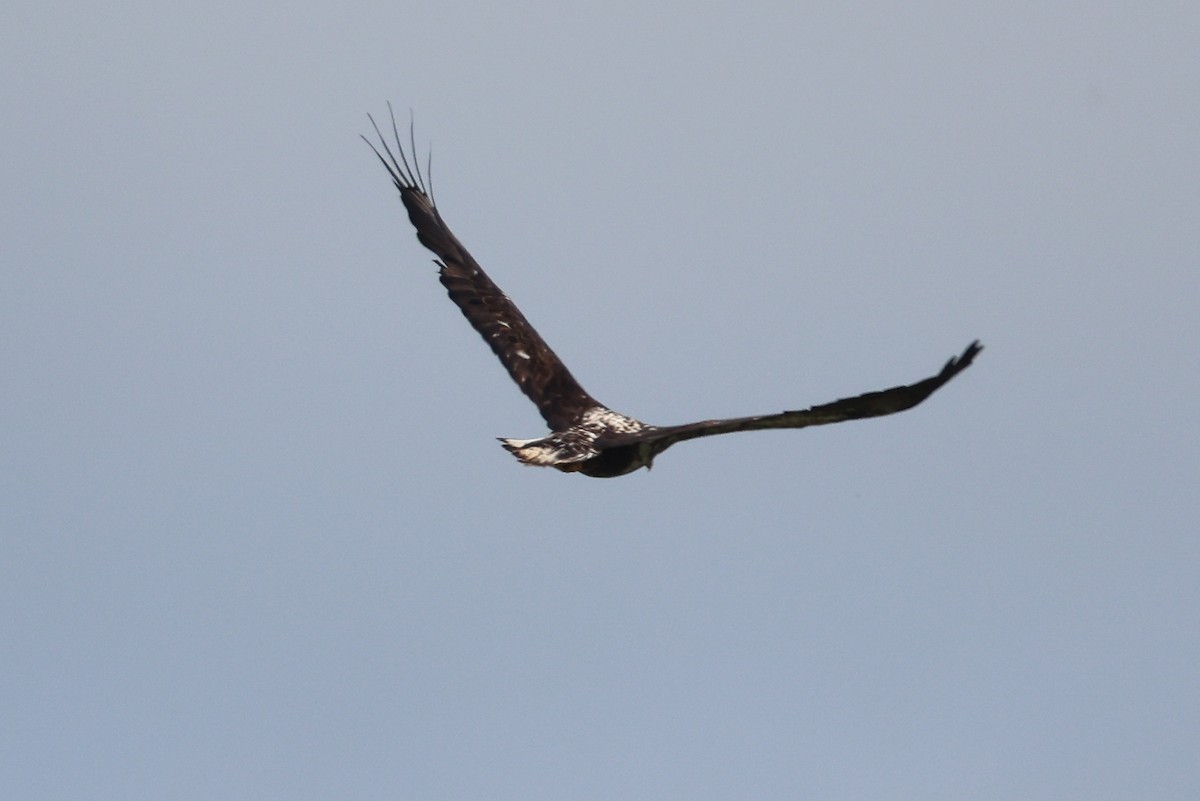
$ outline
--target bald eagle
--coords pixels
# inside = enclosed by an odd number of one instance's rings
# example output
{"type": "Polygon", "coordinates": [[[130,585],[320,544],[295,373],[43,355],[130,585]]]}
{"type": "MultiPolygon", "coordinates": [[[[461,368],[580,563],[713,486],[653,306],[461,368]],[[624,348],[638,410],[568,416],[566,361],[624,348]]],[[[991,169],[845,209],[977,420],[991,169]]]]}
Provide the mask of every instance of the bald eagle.
{"type": "MultiPolygon", "coordinates": [[[[389,173],[421,244],[436,255],[440,281],[468,321],[489,345],[524,394],[536,405],[552,433],[533,439],[500,438],[501,445],[525,465],[550,467],[594,477],[617,477],[651,465],[655,457],[674,444],[699,437],[749,430],[799,428],[891,414],[916,406],[970,365],[983,346],[974,340],[959,356],[949,359],[938,374],[912,384],[863,394],[795,411],[667,426],[651,425],[607,408],[586,392],[515,305],[489,277],[446,225],[429,191],[419,163],[406,156],[393,113],[391,131],[396,147],[395,153],[373,118],[369,117],[381,147],[363,137],[389,173]]],[[[416,152],[410,124],[410,150],[416,152]]]]}

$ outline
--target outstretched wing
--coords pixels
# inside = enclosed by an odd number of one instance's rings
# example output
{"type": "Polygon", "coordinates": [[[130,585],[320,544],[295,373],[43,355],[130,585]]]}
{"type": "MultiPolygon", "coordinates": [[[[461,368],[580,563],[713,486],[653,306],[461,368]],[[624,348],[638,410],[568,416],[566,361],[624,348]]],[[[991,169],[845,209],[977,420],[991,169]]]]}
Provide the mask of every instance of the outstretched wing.
{"type": "Polygon", "coordinates": [[[441,217],[429,191],[417,161],[410,167],[392,114],[392,125],[398,156],[393,153],[374,119],[370,118],[383,152],[363,136],[391,176],[421,243],[438,257],[440,280],[465,317],[491,347],[518,386],[535,404],[552,430],[561,430],[578,421],[583,412],[599,405],[580,385],[513,303],[489,277],[453,234],[441,217]]]}
{"type": "Polygon", "coordinates": [[[970,344],[960,356],[950,359],[938,374],[916,383],[864,394],[805,409],[777,414],[707,421],[676,426],[652,427],[634,433],[601,437],[596,444],[604,449],[649,442],[655,455],[675,443],[694,438],[742,431],[784,428],[800,428],[892,414],[916,406],[970,365],[983,346],[977,341],[970,344]]]}

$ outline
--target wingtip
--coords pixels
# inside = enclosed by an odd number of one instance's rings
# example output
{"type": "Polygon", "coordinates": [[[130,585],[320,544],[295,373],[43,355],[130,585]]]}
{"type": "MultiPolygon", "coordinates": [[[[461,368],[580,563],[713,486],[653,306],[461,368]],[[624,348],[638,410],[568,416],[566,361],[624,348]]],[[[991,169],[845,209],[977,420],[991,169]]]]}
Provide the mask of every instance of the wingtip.
{"type": "Polygon", "coordinates": [[[943,369],[943,374],[947,373],[952,375],[957,373],[969,366],[977,355],[983,350],[983,346],[979,340],[973,340],[959,356],[949,359],[943,369]]]}

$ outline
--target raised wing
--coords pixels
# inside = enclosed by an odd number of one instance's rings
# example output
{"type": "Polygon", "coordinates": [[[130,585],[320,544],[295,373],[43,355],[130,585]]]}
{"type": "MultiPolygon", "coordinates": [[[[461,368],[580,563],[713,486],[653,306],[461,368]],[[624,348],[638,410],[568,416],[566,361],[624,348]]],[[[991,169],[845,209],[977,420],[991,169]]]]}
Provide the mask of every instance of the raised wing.
{"type": "Polygon", "coordinates": [[[596,444],[603,448],[621,447],[650,441],[652,452],[656,454],[677,442],[700,437],[751,430],[806,427],[892,414],[916,406],[970,365],[982,348],[979,341],[970,344],[960,356],[950,359],[938,374],[916,383],[864,394],[801,410],[788,411],[778,414],[706,421],[675,426],[653,427],[634,433],[601,437],[596,444]]]}
{"type": "Polygon", "coordinates": [[[391,176],[421,243],[438,257],[440,280],[465,317],[491,347],[518,386],[535,404],[552,430],[562,430],[577,422],[585,411],[600,405],[580,385],[513,303],[489,277],[453,234],[440,216],[415,157],[415,149],[410,128],[410,144],[414,153],[414,161],[411,169],[403,149],[393,113],[392,125],[398,156],[393,153],[374,119],[370,118],[383,150],[364,137],[391,176]]]}

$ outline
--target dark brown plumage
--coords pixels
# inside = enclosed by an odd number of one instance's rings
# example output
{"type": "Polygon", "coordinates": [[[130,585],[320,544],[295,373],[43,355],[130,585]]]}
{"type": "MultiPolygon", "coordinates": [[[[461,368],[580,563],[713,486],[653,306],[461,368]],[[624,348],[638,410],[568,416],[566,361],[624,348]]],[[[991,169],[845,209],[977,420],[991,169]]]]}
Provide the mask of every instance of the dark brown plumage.
{"type": "Polygon", "coordinates": [[[422,244],[436,255],[441,282],[469,322],[481,334],[524,393],[533,401],[552,431],[548,436],[530,440],[501,439],[502,445],[524,463],[600,477],[619,476],[651,465],[654,457],[673,444],[698,437],[742,431],[781,428],[799,428],[891,414],[916,406],[972,363],[982,346],[973,341],[960,356],[950,359],[938,374],[913,384],[865,394],[795,411],[661,427],[649,425],[606,408],[587,393],[506,295],[493,282],[446,225],[437,208],[417,161],[409,164],[393,116],[392,125],[396,154],[371,117],[382,151],[363,136],[389,173],[422,244]]]}

